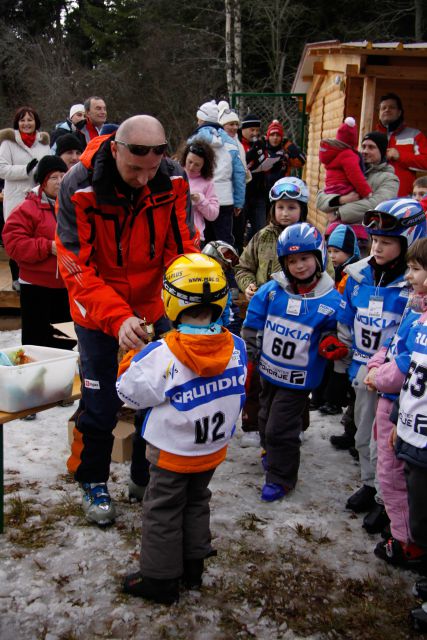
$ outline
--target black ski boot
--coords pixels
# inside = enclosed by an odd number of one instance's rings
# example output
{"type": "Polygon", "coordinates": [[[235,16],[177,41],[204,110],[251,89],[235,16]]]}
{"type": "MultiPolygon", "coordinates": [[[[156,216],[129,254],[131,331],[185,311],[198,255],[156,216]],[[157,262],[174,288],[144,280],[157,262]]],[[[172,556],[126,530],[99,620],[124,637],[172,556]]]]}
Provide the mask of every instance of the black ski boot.
{"type": "Polygon", "coordinates": [[[336,449],[341,450],[347,450],[351,448],[349,447],[354,447],[354,438],[346,433],[341,434],[343,435],[332,435],[330,438],[330,442],[336,449]]]}
{"type": "Polygon", "coordinates": [[[369,534],[381,533],[386,526],[390,523],[390,520],[383,504],[376,503],[372,510],[364,517],[362,526],[369,534]]]}
{"type": "Polygon", "coordinates": [[[185,588],[191,590],[195,590],[199,589],[202,585],[202,576],[204,569],[204,559],[202,558],[200,559],[188,559],[184,560],[184,572],[182,578],[185,588]]]}
{"type": "Polygon", "coordinates": [[[179,600],[179,579],[157,579],[144,576],[139,572],[126,575],[123,585],[123,592],[136,597],[140,597],[149,600],[162,604],[171,605],[179,600]]]}
{"type": "Polygon", "coordinates": [[[323,415],[337,415],[342,414],[342,407],[338,405],[334,404],[330,402],[326,402],[326,403],[319,407],[319,412],[323,415]]]}
{"type": "Polygon", "coordinates": [[[375,498],[376,492],[375,488],[367,485],[363,485],[360,489],[353,494],[347,501],[346,505],[346,509],[350,509],[356,513],[360,513],[370,511],[376,504],[375,498]]]}

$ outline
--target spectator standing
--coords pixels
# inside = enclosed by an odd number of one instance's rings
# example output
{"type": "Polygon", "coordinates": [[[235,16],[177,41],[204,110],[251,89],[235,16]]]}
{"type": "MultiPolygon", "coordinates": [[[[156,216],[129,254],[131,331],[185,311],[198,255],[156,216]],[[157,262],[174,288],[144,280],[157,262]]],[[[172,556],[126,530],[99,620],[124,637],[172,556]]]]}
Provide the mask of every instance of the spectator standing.
{"type": "MultiPolygon", "coordinates": [[[[22,202],[27,192],[35,186],[34,172],[38,162],[43,156],[50,154],[49,141],[49,134],[39,131],[41,124],[39,114],[30,106],[19,107],[14,116],[13,123],[13,129],[8,128],[0,131],[0,178],[4,179],[3,202],[3,213],[5,222],[13,209],[22,202]]],[[[10,264],[13,288],[19,291],[18,268],[15,262],[11,259],[10,264]]]]}
{"type": "Polygon", "coordinates": [[[53,323],[66,322],[71,320],[67,291],[57,268],[55,233],[56,227],[55,202],[63,176],[67,170],[65,163],[58,157],[49,155],[42,158],[37,167],[35,178],[39,185],[29,192],[26,197],[9,215],[3,231],[3,239],[7,252],[19,265],[21,293],[22,344],[32,344],[42,346],[72,349],[76,344],[75,340],[58,339],[54,334],[53,323]]]}
{"type": "Polygon", "coordinates": [[[84,148],[81,142],[74,134],[66,134],[59,137],[56,146],[56,150],[55,155],[61,158],[67,166],[67,170],[79,162],[79,160],[84,148]]]}
{"type": "Polygon", "coordinates": [[[57,140],[62,136],[68,134],[72,134],[80,140],[83,150],[86,145],[86,139],[84,134],[82,131],[86,124],[84,104],[76,104],[71,106],[69,113],[69,117],[64,121],[57,124],[54,130],[51,134],[50,142],[53,153],[56,153],[57,140]]]}
{"type": "Polygon", "coordinates": [[[101,135],[101,131],[107,120],[107,110],[105,101],[100,96],[92,96],[84,101],[85,117],[86,122],[82,130],[87,143],[94,138],[101,135]]]}
{"type": "Polygon", "coordinates": [[[262,170],[262,164],[267,156],[266,147],[266,143],[260,135],[261,127],[261,122],[259,117],[254,114],[247,114],[242,121],[239,138],[245,150],[247,166],[251,173],[253,179],[247,184],[245,203],[243,214],[245,222],[250,224],[250,229],[248,232],[248,241],[258,231],[266,225],[266,199],[264,179],[264,174],[262,170]]]}
{"type": "Polygon", "coordinates": [[[204,237],[205,221],[215,221],[219,214],[219,202],[215,191],[213,179],[215,164],[215,155],[213,149],[208,143],[203,140],[194,139],[191,143],[187,143],[183,151],[180,164],[184,167],[189,180],[190,190],[190,195],[193,208],[194,218],[194,223],[199,232],[201,241],[204,242],[204,237]]]}
{"type": "Polygon", "coordinates": [[[265,193],[268,194],[274,183],[281,178],[291,175],[292,169],[300,169],[305,165],[306,157],[299,147],[290,139],[285,137],[283,125],[277,120],[273,120],[268,126],[266,136],[266,146],[268,157],[273,158],[277,158],[277,161],[270,170],[265,173],[265,193]]]}
{"type": "Polygon", "coordinates": [[[411,196],[413,183],[417,171],[427,171],[427,138],[420,130],[407,126],[404,121],[404,110],[400,97],[392,92],[380,97],[378,130],[387,135],[388,143],[386,158],[393,168],[400,182],[398,196],[411,196]]]}
{"type": "Polygon", "coordinates": [[[215,191],[219,201],[220,207],[219,215],[212,225],[206,227],[206,240],[222,240],[234,246],[233,227],[233,216],[239,214],[244,204],[245,194],[245,170],[240,158],[236,142],[225,132],[218,122],[218,106],[214,100],[201,105],[197,112],[198,126],[189,139],[189,143],[196,139],[203,139],[213,147],[215,153],[216,165],[214,176],[215,191]]]}
{"type": "MultiPolygon", "coordinates": [[[[238,131],[240,124],[239,115],[232,109],[230,109],[228,102],[222,101],[218,103],[219,114],[218,121],[226,132],[236,143],[239,150],[240,158],[245,170],[245,178],[246,184],[251,181],[252,177],[251,173],[247,167],[246,160],[246,153],[243,146],[238,137],[238,131]]],[[[241,210],[235,210],[235,214],[233,220],[233,233],[236,249],[239,254],[242,252],[243,248],[245,225],[245,217],[241,210]]]]}
{"type": "MultiPolygon", "coordinates": [[[[107,488],[116,415],[121,403],[115,391],[118,349],[140,349],[147,339],[143,319],[153,324],[157,335],[168,329],[161,297],[162,278],[165,266],[179,254],[197,251],[198,235],[193,225],[188,186],[184,173],[178,164],[164,157],[167,146],[164,130],[159,121],[147,115],[139,115],[125,120],[114,135],[95,139],[89,144],[76,167],[66,175],[62,183],[59,198],[57,241],[59,267],[69,294],[72,317],[75,323],[81,361],[82,396],[77,412],[71,456],[68,461],[68,469],[81,484],[84,510],[88,520],[101,526],[115,521],[115,510],[107,488]]],[[[136,473],[145,459],[143,441],[140,437],[135,440],[130,481],[139,487],[143,484],[136,473]]]]}

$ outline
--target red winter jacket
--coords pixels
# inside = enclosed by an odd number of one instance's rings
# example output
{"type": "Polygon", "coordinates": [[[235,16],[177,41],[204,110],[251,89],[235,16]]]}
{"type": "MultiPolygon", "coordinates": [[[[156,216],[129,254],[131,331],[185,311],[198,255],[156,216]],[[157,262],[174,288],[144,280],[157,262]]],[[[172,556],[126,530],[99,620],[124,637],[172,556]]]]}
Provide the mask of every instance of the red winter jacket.
{"type": "MultiPolygon", "coordinates": [[[[416,171],[427,171],[427,137],[420,130],[409,127],[402,123],[398,128],[389,135],[388,148],[395,148],[399,153],[399,159],[389,161],[389,164],[394,167],[395,173],[399,179],[400,185],[398,195],[400,197],[412,195],[413,182],[416,178],[416,171]]],[[[379,123],[377,129],[382,132],[388,135],[388,129],[379,123]]]]}
{"type": "Polygon", "coordinates": [[[154,178],[146,186],[134,191],[121,179],[110,151],[110,141],[114,136],[102,136],[90,142],[80,160],[64,177],[58,199],[57,249],[60,270],[69,293],[71,316],[77,324],[90,329],[98,329],[116,338],[123,321],[136,314],[150,322],[155,322],[165,313],[161,297],[162,281],[165,266],[179,254],[198,251],[198,233],[194,228],[187,180],[178,164],[164,157],[154,178]]]}
{"type": "Polygon", "coordinates": [[[372,191],[360,167],[360,157],[356,151],[341,141],[323,139],[320,144],[319,157],[321,163],[325,166],[326,170],[325,186],[324,191],[328,194],[335,194],[344,195],[354,190],[358,193],[361,199],[366,198],[372,191]]]}
{"type": "Polygon", "coordinates": [[[54,210],[44,195],[39,195],[39,186],[30,191],[22,202],[12,210],[5,224],[2,236],[6,250],[9,256],[19,264],[19,275],[22,280],[29,283],[50,288],[64,288],[64,283],[58,271],[56,256],[52,254],[52,243],[55,239],[56,219],[54,210]]]}

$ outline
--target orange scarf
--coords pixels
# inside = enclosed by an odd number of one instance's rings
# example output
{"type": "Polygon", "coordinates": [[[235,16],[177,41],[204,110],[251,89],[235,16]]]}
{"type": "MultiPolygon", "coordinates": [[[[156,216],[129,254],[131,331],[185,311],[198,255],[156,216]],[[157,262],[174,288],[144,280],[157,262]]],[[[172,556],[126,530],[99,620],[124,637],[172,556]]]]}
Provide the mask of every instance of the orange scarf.
{"type": "Polygon", "coordinates": [[[234,341],[231,333],[223,327],[221,334],[207,335],[193,335],[183,334],[175,330],[168,333],[164,338],[167,345],[180,362],[202,377],[208,377],[220,374],[224,371],[228,364],[232,355],[234,348],[234,341]]]}

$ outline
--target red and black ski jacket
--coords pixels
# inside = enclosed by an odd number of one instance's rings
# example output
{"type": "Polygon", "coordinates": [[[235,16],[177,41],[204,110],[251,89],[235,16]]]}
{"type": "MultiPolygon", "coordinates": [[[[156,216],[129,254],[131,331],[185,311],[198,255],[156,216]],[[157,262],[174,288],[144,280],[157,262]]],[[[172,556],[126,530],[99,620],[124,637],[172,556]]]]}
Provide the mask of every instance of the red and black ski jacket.
{"type": "Polygon", "coordinates": [[[71,315],[77,324],[90,329],[97,329],[116,337],[123,322],[134,314],[154,323],[165,313],[161,297],[162,279],[165,266],[179,254],[198,251],[198,234],[193,224],[187,178],[177,163],[164,157],[154,178],[139,190],[131,189],[121,178],[110,150],[110,141],[113,136],[102,136],[90,142],[78,163],[64,176],[58,200],[57,248],[60,271],[69,293],[71,315]]]}

